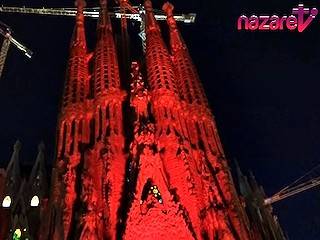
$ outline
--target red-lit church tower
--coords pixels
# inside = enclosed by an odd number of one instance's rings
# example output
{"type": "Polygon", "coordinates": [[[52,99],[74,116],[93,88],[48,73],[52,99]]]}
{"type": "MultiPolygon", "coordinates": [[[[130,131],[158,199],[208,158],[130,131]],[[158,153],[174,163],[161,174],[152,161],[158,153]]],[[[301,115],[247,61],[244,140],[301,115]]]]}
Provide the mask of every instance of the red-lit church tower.
{"type": "Polygon", "coordinates": [[[77,0],[76,24],[71,43],[61,112],[59,117],[57,157],[52,176],[51,196],[47,220],[42,227],[41,239],[79,239],[83,240],[106,239],[182,239],[245,240],[252,239],[247,218],[237,196],[228,165],[218,135],[216,126],[197,72],[173,17],[173,6],[167,2],[162,9],[166,12],[170,35],[169,49],[162,37],[160,28],[153,14],[151,0],[144,1],[146,38],[145,65],[133,61],[131,71],[131,79],[122,79],[125,84],[132,84],[130,93],[123,90],[120,81],[119,66],[113,30],[108,12],[107,0],[100,0],[101,10],[97,26],[97,41],[93,55],[88,52],[85,34],[83,10],[85,6],[84,0],[77,0]],[[128,132],[124,135],[124,119],[135,119],[131,126],[125,128],[128,132]],[[93,65],[93,70],[89,72],[89,65],[93,65]]]}

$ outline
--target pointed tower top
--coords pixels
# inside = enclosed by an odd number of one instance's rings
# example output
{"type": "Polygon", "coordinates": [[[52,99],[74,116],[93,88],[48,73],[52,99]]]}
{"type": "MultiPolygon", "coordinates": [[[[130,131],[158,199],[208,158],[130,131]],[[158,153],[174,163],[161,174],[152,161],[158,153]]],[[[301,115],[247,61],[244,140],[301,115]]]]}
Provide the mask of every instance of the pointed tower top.
{"type": "Polygon", "coordinates": [[[167,17],[173,17],[173,12],[174,8],[173,4],[169,3],[171,2],[167,2],[163,5],[162,10],[166,13],[167,17]]]}
{"type": "Polygon", "coordinates": [[[251,188],[249,184],[246,176],[244,176],[242,172],[239,164],[237,160],[235,160],[236,170],[238,179],[239,189],[241,194],[245,197],[246,197],[252,193],[251,188]]]}
{"type": "Polygon", "coordinates": [[[9,163],[6,169],[6,175],[7,189],[9,192],[13,192],[15,195],[20,185],[21,179],[20,172],[19,153],[21,148],[21,144],[19,140],[14,144],[14,150],[9,163]]]}
{"type": "Polygon", "coordinates": [[[154,30],[155,31],[160,31],[160,29],[154,16],[153,12],[153,8],[151,0],[145,0],[144,5],[146,13],[146,32],[154,30]]]}
{"type": "Polygon", "coordinates": [[[86,4],[85,0],[76,0],[75,3],[76,8],[77,6],[76,25],[73,35],[72,45],[78,45],[78,44],[85,48],[86,48],[86,44],[84,26],[84,19],[83,10],[86,5],[86,4]]]}
{"type": "Polygon", "coordinates": [[[249,171],[249,175],[250,183],[252,187],[253,191],[260,191],[259,184],[258,184],[252,171],[249,171]]]}
{"type": "Polygon", "coordinates": [[[98,31],[105,28],[108,30],[112,30],[111,22],[110,17],[108,13],[107,0],[100,0],[100,7],[101,5],[100,11],[100,15],[98,23],[98,31]]]}
{"type": "Polygon", "coordinates": [[[146,11],[153,11],[152,1],[150,0],[145,0],[144,5],[146,11]]]}
{"type": "Polygon", "coordinates": [[[166,2],[163,6],[162,8],[165,13],[166,13],[167,17],[167,21],[170,31],[170,39],[172,51],[176,51],[180,49],[181,48],[186,48],[183,38],[181,36],[179,31],[178,30],[177,24],[173,14],[174,7],[170,2],[166,2]]]}
{"type": "Polygon", "coordinates": [[[105,6],[106,8],[107,4],[107,0],[100,0],[100,4],[101,6],[105,6]]]}
{"type": "Polygon", "coordinates": [[[14,151],[11,157],[11,159],[7,167],[7,174],[8,174],[10,170],[14,172],[19,175],[20,174],[19,161],[19,153],[21,149],[22,145],[20,141],[18,140],[17,140],[14,145],[14,148],[13,146],[14,151]]]}
{"type": "Polygon", "coordinates": [[[22,144],[21,144],[20,140],[17,140],[14,145],[14,151],[20,151],[21,149],[22,144]]]}
{"type": "Polygon", "coordinates": [[[251,180],[256,181],[255,178],[255,177],[252,171],[250,169],[249,174],[249,176],[251,180]]]}
{"type": "Polygon", "coordinates": [[[234,160],[235,164],[237,173],[239,177],[242,176],[244,176],[242,172],[239,164],[237,160],[236,159],[234,160]]]}
{"type": "Polygon", "coordinates": [[[77,13],[76,18],[77,24],[83,24],[84,20],[83,9],[84,9],[86,5],[86,1],[84,0],[77,0],[75,1],[75,5],[77,8],[77,13]]]}
{"type": "Polygon", "coordinates": [[[86,6],[86,1],[84,0],[76,0],[75,3],[75,5],[77,8],[78,13],[83,11],[83,10],[86,6]]]}
{"type": "Polygon", "coordinates": [[[45,149],[45,145],[44,142],[40,142],[40,144],[38,145],[38,149],[39,153],[41,151],[42,153],[45,149]]]}
{"type": "Polygon", "coordinates": [[[87,95],[88,83],[88,79],[87,46],[85,32],[84,20],[83,9],[85,5],[85,0],[76,0],[77,11],[76,22],[73,33],[70,45],[70,52],[66,74],[66,80],[64,90],[63,102],[62,107],[62,113],[64,114],[66,110],[73,105],[78,103],[82,103],[87,95]]]}

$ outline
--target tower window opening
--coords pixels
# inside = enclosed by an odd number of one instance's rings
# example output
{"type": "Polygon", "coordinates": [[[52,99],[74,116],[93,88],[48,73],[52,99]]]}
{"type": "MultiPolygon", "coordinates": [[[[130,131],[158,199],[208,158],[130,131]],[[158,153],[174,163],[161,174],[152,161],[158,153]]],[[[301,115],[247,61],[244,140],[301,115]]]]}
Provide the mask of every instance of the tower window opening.
{"type": "Polygon", "coordinates": [[[39,197],[36,195],[34,196],[33,196],[30,202],[30,206],[33,207],[38,207],[40,203],[39,197]]]}
{"type": "Polygon", "coordinates": [[[10,196],[6,196],[3,200],[2,205],[3,208],[9,208],[11,205],[12,201],[10,196]]]}

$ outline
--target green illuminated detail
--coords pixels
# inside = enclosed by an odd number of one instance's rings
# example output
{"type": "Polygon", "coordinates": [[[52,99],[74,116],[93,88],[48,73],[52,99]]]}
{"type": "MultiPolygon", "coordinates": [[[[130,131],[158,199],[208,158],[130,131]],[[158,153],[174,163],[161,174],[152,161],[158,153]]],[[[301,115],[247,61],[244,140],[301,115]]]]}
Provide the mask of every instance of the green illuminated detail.
{"type": "Polygon", "coordinates": [[[21,239],[21,235],[22,235],[21,231],[19,228],[15,230],[13,236],[13,240],[20,240],[21,239]]]}

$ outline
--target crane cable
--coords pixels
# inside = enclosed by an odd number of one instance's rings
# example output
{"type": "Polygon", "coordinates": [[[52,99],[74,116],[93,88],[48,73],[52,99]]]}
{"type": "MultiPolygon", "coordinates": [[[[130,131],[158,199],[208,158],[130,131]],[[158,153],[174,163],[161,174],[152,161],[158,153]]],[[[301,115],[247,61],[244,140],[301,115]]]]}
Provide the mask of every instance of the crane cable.
{"type": "Polygon", "coordinates": [[[315,170],[319,168],[320,170],[320,164],[316,166],[309,171],[305,174],[299,178],[289,185],[280,190],[277,194],[279,194],[285,191],[291,187],[296,184],[301,180],[305,178],[307,176],[314,172],[315,170]]]}

